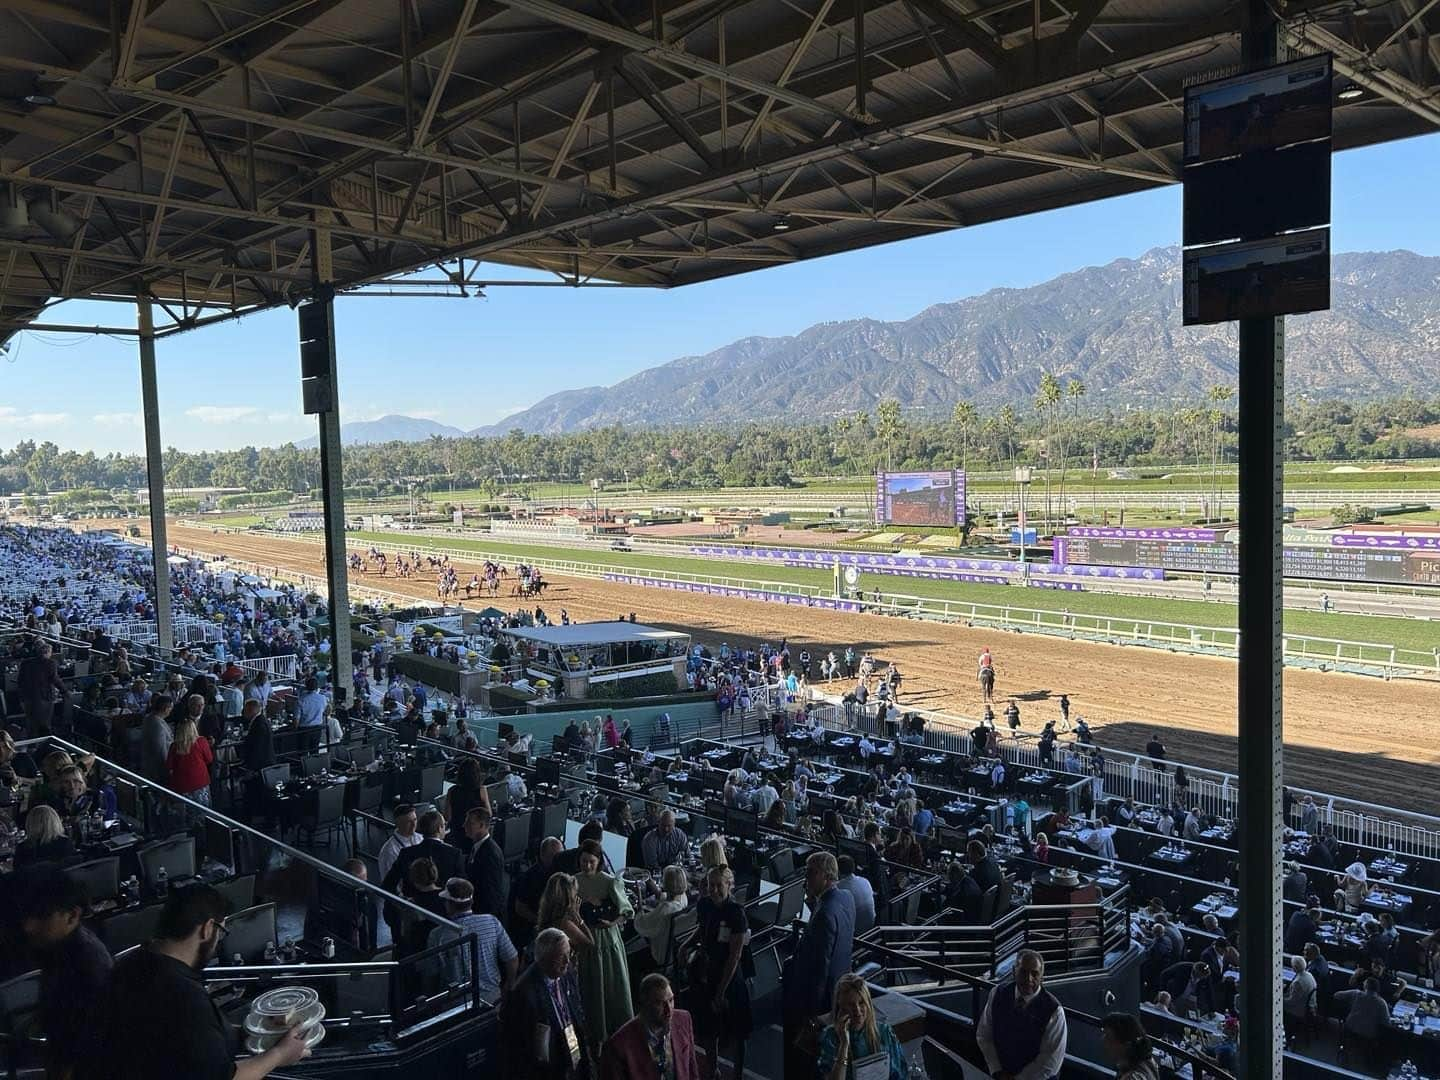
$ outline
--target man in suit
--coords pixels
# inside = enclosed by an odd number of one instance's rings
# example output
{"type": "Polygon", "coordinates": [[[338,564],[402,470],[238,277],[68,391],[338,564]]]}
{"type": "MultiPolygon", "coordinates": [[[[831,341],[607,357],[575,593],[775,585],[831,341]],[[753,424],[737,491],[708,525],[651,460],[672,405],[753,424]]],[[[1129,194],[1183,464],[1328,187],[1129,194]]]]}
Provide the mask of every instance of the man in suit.
{"type": "Polygon", "coordinates": [[[970,873],[983,895],[989,888],[999,885],[1002,877],[1002,872],[997,862],[990,856],[984,844],[978,840],[971,840],[967,845],[967,857],[971,865],[970,873]]]}
{"type": "Polygon", "coordinates": [[[42,642],[34,654],[21,662],[17,674],[17,687],[24,712],[27,718],[27,734],[37,737],[50,734],[55,711],[54,696],[57,690],[63,703],[68,697],[65,686],[59,675],[58,666],[52,655],[52,648],[48,642],[42,642]]]}
{"type": "Polygon", "coordinates": [[[479,806],[468,811],[463,824],[464,833],[471,846],[465,865],[465,875],[475,888],[474,911],[478,914],[490,914],[503,921],[507,917],[509,885],[502,850],[491,832],[492,816],[489,807],[479,806]]]}
{"type": "Polygon", "coordinates": [[[868,849],[862,873],[870,881],[875,897],[877,918],[888,920],[891,895],[891,886],[881,850],[881,836],[879,823],[872,821],[866,823],[863,836],[868,849]]]}
{"type": "Polygon", "coordinates": [[[674,993],[668,979],[658,971],[644,977],[639,989],[639,1014],[619,1028],[603,1046],[600,1063],[600,1080],[700,1080],[690,1013],[674,1008],[674,993]]]}
{"type": "Polygon", "coordinates": [[[1182,1016],[1192,1009],[1203,1016],[1215,1012],[1215,998],[1210,967],[1202,962],[1181,961],[1170,966],[1161,975],[1161,987],[1171,995],[1173,1012],[1182,1016]]]}
{"type": "Polygon", "coordinates": [[[855,920],[853,900],[849,893],[837,888],[839,873],[837,858],[826,850],[811,853],[806,862],[805,887],[812,914],[798,945],[785,967],[782,993],[787,1076],[808,1076],[814,1069],[814,1059],[796,1045],[806,1024],[832,1007],[834,988],[839,978],[850,971],[855,920]]]}
{"type": "MultiPolygon", "coordinates": [[[[440,881],[447,881],[452,877],[463,876],[464,860],[459,850],[447,844],[440,838],[445,829],[445,817],[437,811],[431,810],[422,815],[419,822],[419,831],[424,838],[421,842],[401,850],[382,882],[382,888],[399,895],[401,883],[407,881],[411,863],[420,858],[428,858],[434,861],[440,881]]],[[[393,933],[398,933],[401,919],[398,906],[387,901],[385,915],[393,933]]]]}
{"type": "Polygon", "coordinates": [[[563,931],[553,927],[542,930],[535,940],[535,961],[521,973],[501,1007],[501,1042],[507,1076],[520,1080],[587,1080],[592,1075],[589,1054],[583,1040],[584,1010],[577,980],[571,965],[571,944],[563,931]]]}

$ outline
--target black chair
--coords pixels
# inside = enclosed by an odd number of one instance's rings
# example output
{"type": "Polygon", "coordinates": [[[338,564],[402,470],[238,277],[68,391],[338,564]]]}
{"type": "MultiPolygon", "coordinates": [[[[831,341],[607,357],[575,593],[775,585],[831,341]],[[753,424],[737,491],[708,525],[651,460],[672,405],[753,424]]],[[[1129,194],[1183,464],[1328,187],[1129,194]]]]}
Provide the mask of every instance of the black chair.
{"type": "Polygon", "coordinates": [[[256,875],[247,874],[214,885],[215,889],[229,900],[232,911],[240,911],[254,906],[256,891],[256,875]]]}
{"type": "Polygon", "coordinates": [[[546,806],[542,813],[542,819],[541,838],[552,836],[565,840],[566,826],[568,818],[568,804],[562,800],[546,806]]]}
{"type": "Polygon", "coordinates": [[[43,1046],[39,1024],[41,973],[38,969],[0,983],[0,1036],[0,1040],[14,1047],[13,1051],[6,1054],[11,1067],[6,1074],[11,1076],[30,1075],[30,1070],[24,1066],[38,1065],[43,1046]]]}
{"type": "Polygon", "coordinates": [[[767,864],[767,869],[772,880],[779,884],[787,882],[796,872],[793,848],[784,848],[772,855],[767,864]]]}
{"type": "Polygon", "coordinates": [[[316,776],[326,771],[330,763],[329,755],[322,753],[317,754],[308,754],[302,757],[301,762],[302,774],[306,776],[316,776]]]}
{"type": "Polygon", "coordinates": [[[132,946],[144,944],[151,940],[157,928],[163,905],[156,904],[117,914],[105,919],[100,926],[100,936],[114,954],[132,946]]]}
{"type": "Polygon", "coordinates": [[[434,802],[440,799],[444,789],[445,765],[441,763],[425,767],[421,770],[419,786],[419,802],[434,802]]]}
{"type": "Polygon", "coordinates": [[[289,781],[292,776],[292,766],[288,763],[280,763],[266,767],[261,770],[261,780],[267,786],[272,787],[289,781]]]}
{"type": "Polygon", "coordinates": [[[514,814],[501,819],[501,845],[504,861],[508,865],[523,858],[529,848],[531,836],[531,823],[533,812],[528,811],[514,814]]]}
{"type": "Polygon", "coordinates": [[[344,808],[345,789],[343,785],[330,785],[307,794],[296,829],[298,843],[301,833],[309,834],[309,846],[314,846],[317,834],[324,832],[329,840],[342,831],[344,808]]]}

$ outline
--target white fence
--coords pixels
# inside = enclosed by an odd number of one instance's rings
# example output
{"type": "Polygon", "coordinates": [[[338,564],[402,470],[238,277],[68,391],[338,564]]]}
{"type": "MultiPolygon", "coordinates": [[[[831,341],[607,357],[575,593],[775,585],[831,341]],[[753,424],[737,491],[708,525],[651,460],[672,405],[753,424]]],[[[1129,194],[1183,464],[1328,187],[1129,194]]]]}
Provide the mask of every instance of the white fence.
{"type": "Polygon", "coordinates": [[[292,681],[297,677],[299,659],[295,654],[283,654],[283,655],[255,657],[235,661],[238,667],[258,672],[264,671],[273,679],[292,681]]]}

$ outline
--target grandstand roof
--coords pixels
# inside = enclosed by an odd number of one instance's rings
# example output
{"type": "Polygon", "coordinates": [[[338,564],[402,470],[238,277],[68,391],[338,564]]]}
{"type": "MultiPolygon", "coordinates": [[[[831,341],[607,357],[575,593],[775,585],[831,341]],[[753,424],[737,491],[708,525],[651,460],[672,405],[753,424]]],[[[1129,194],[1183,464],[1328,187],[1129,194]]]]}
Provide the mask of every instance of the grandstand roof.
{"type": "MultiPolygon", "coordinates": [[[[162,300],[161,335],[297,300],[311,291],[312,227],[328,228],[337,288],[470,295],[487,277],[478,260],[545,270],[548,284],[672,286],[1177,182],[1183,85],[1236,66],[1242,5],[1226,0],[451,0],[245,0],[9,0],[0,7],[0,338],[38,322],[48,302],[77,297],[162,300]]],[[[1336,104],[1337,149],[1417,134],[1439,123],[1440,7],[1422,0],[1279,0],[1294,50],[1334,52],[1341,88],[1355,81],[1366,93],[1336,104]]],[[[124,310],[109,323],[134,327],[124,310]]]]}
{"type": "Polygon", "coordinates": [[[668,642],[676,640],[689,640],[690,634],[624,621],[617,620],[606,622],[577,623],[536,627],[505,628],[501,632],[512,637],[554,647],[572,647],[647,642],[668,642]]]}

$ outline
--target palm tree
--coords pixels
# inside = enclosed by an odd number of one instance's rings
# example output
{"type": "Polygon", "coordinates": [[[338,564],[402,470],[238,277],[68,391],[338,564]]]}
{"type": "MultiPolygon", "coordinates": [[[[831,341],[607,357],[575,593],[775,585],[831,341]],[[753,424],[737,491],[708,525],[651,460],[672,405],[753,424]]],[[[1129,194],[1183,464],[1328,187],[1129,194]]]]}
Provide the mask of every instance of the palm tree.
{"type": "Polygon", "coordinates": [[[1052,372],[1044,372],[1041,377],[1035,401],[1035,408],[1042,418],[1044,434],[1044,447],[1046,487],[1046,524],[1048,529],[1051,520],[1050,479],[1052,437],[1059,406],[1062,399],[1062,391],[1060,383],[1052,372]]]}
{"type": "MultiPolygon", "coordinates": [[[[1061,448],[1061,468],[1060,499],[1062,519],[1067,512],[1066,496],[1068,464],[1068,455],[1071,434],[1075,433],[1062,427],[1060,436],[1061,448]]],[[[1072,378],[1065,387],[1065,397],[1071,408],[1071,419],[1072,429],[1078,421],[1081,400],[1086,394],[1086,388],[1082,381],[1077,378],[1072,378]]]]}
{"type": "Polygon", "coordinates": [[[962,454],[961,471],[966,470],[968,462],[968,441],[971,432],[977,421],[977,410],[973,403],[962,400],[956,403],[952,412],[952,420],[960,432],[962,444],[962,454]]]}
{"type": "Polygon", "coordinates": [[[893,452],[896,444],[905,432],[899,402],[893,398],[888,398],[879,402],[876,409],[876,433],[885,452],[887,472],[893,468],[893,452]]]}
{"type": "Polygon", "coordinates": [[[1224,518],[1220,508],[1222,501],[1218,476],[1218,466],[1223,455],[1223,425],[1225,414],[1220,407],[1234,395],[1234,387],[1218,384],[1210,387],[1207,394],[1211,407],[1209,414],[1212,436],[1211,461],[1212,513],[1216,518],[1224,518]]]}

